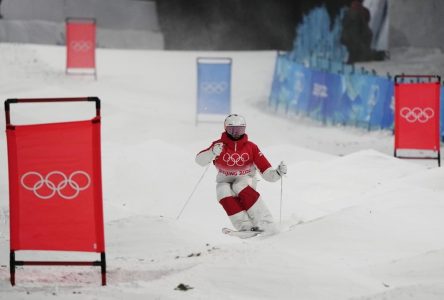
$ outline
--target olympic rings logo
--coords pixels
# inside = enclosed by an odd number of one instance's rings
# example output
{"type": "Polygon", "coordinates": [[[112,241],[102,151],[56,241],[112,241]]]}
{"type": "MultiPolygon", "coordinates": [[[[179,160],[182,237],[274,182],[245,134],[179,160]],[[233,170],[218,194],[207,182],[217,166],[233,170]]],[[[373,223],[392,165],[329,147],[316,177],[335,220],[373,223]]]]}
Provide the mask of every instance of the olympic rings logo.
{"type": "Polygon", "coordinates": [[[425,123],[427,122],[434,117],[434,111],[432,108],[428,107],[421,109],[423,108],[416,107],[412,108],[404,107],[400,110],[400,116],[406,120],[407,122],[412,123],[416,122],[425,123]]]}
{"type": "Polygon", "coordinates": [[[79,52],[87,52],[93,47],[92,42],[83,40],[77,40],[79,41],[74,41],[70,42],[70,46],[74,51],[79,52]]]}
{"type": "Polygon", "coordinates": [[[240,166],[244,166],[245,164],[249,159],[250,158],[248,153],[244,153],[240,155],[241,154],[235,153],[231,154],[227,153],[225,153],[222,158],[225,163],[229,166],[231,167],[235,165],[240,166]]]}
{"type": "Polygon", "coordinates": [[[39,172],[31,171],[21,175],[21,184],[25,189],[33,192],[35,196],[41,199],[49,199],[58,194],[61,198],[69,200],[76,198],[80,192],[87,189],[91,183],[91,179],[88,173],[81,171],[75,171],[68,176],[66,176],[62,171],[53,171],[49,173],[44,177],[39,172]],[[86,182],[82,185],[76,181],[83,178],[86,182]]]}
{"type": "Polygon", "coordinates": [[[226,82],[202,82],[201,87],[201,88],[205,93],[212,94],[220,94],[226,90],[228,85],[227,84],[226,82]]]}

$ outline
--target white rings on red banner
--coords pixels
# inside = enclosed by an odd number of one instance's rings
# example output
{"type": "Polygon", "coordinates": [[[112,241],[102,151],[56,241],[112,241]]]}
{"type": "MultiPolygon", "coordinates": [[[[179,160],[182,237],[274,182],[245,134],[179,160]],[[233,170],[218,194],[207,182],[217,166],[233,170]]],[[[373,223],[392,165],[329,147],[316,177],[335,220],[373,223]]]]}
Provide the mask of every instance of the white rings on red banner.
{"type": "Polygon", "coordinates": [[[81,191],[85,190],[91,185],[91,179],[88,173],[81,171],[75,171],[68,176],[66,176],[62,171],[53,171],[47,174],[45,177],[39,173],[34,171],[30,171],[21,176],[21,185],[26,189],[33,192],[35,196],[41,199],[49,199],[57,194],[64,199],[70,200],[75,198],[79,195],[81,191]],[[87,181],[82,186],[73,178],[81,176],[87,181]],[[43,195],[42,188],[46,187],[45,191],[49,191],[48,195],[43,195]],[[56,181],[53,178],[60,175],[61,179],[56,181]],[[70,190],[73,194],[68,194],[70,190]]]}
{"type": "Polygon", "coordinates": [[[79,52],[87,52],[91,50],[93,45],[92,44],[90,41],[80,40],[76,40],[78,41],[72,41],[70,42],[70,46],[74,51],[79,52]]]}
{"type": "Polygon", "coordinates": [[[433,109],[429,107],[423,108],[416,107],[412,108],[406,107],[404,107],[400,109],[400,116],[406,120],[408,122],[412,123],[416,122],[425,123],[427,122],[434,117],[435,114],[433,109]]]}

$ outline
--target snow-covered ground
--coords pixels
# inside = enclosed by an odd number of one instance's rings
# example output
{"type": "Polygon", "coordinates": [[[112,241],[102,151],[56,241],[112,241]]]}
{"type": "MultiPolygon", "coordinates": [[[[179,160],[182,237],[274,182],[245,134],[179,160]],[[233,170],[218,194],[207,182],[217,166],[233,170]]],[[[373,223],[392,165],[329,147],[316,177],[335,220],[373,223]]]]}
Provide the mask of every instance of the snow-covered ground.
{"type": "MultiPolygon", "coordinates": [[[[309,120],[284,118],[269,111],[266,104],[273,72],[275,52],[204,53],[192,52],[98,50],[98,82],[89,77],[64,76],[65,48],[56,46],[0,44],[0,94],[2,98],[97,96],[102,100],[102,149],[105,228],[108,270],[108,286],[101,287],[98,267],[27,267],[17,269],[17,286],[9,285],[9,248],[7,166],[5,135],[0,143],[0,299],[299,299],[444,299],[444,170],[436,167],[436,162],[393,159],[393,138],[390,132],[369,132],[354,128],[324,127],[309,120]],[[194,163],[195,154],[219,136],[223,129],[221,123],[195,125],[196,56],[231,56],[233,60],[233,110],[246,116],[248,134],[274,165],[285,159],[290,171],[281,184],[260,181],[258,188],[281,228],[279,235],[242,240],[223,235],[220,229],[231,224],[215,198],[215,170],[211,166],[180,217],[176,218],[205,169],[194,163]],[[174,290],[181,283],[193,288],[186,291],[174,290]]],[[[88,118],[95,113],[89,105],[13,105],[12,123],[27,123],[88,118]]],[[[49,257],[73,260],[93,257],[97,255],[73,253],[50,253],[49,257]]],[[[18,252],[18,259],[34,260],[48,257],[45,252],[18,252]]]]}

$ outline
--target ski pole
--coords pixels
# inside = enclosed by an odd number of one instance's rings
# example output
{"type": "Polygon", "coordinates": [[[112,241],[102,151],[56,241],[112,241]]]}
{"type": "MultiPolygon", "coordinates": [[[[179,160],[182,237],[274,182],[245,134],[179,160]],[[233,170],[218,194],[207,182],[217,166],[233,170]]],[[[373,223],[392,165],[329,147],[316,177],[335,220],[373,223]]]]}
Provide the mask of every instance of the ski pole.
{"type": "Polygon", "coordinates": [[[281,175],[281,183],[280,198],[280,226],[282,223],[282,212],[283,196],[283,178],[281,175]]]}
{"type": "Polygon", "coordinates": [[[183,212],[185,208],[188,204],[188,203],[192,197],[197,188],[202,180],[208,169],[211,164],[209,164],[205,169],[195,186],[193,190],[186,201],[177,217],[176,216],[176,220],[178,220],[183,212]]]}

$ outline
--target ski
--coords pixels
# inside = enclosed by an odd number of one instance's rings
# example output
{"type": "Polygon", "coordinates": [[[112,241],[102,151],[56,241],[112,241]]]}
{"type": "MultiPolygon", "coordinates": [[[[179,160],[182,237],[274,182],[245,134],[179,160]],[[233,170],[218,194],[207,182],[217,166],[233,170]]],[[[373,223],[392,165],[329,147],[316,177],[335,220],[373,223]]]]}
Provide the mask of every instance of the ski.
{"type": "Polygon", "coordinates": [[[239,231],[228,228],[222,228],[222,231],[224,234],[244,239],[250,238],[258,235],[262,233],[262,231],[239,231]]]}

